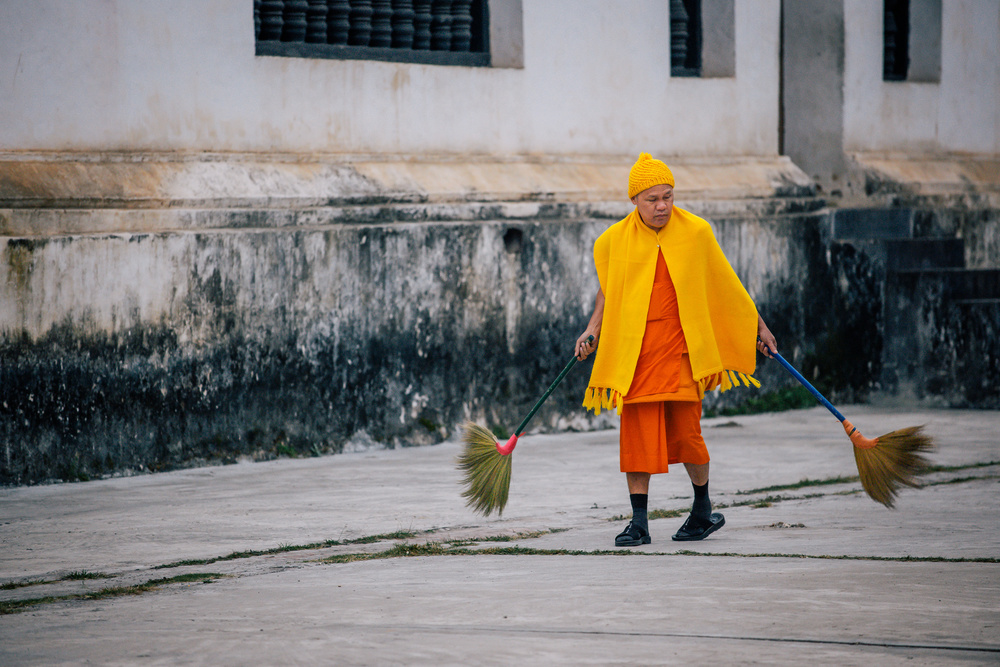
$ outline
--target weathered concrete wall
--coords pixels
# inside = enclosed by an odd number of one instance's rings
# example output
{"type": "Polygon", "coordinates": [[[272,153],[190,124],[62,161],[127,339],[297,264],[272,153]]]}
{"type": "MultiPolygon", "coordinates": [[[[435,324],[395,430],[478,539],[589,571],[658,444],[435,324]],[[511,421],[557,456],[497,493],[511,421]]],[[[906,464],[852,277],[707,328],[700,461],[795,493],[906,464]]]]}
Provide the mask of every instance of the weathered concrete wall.
{"type": "Polygon", "coordinates": [[[259,151],[421,154],[637,154],[641,149],[663,155],[777,155],[778,0],[738,1],[735,12],[736,76],[706,80],[670,78],[669,3],[658,0],[540,0],[523,2],[524,69],[480,68],[255,56],[252,0],[33,0],[0,0],[0,150],[68,150],[259,151]]]}
{"type": "MultiPolygon", "coordinates": [[[[468,418],[509,429],[516,425],[568,358],[569,349],[588,318],[596,285],[589,251],[594,238],[617,218],[560,218],[346,225],[315,220],[310,228],[207,230],[181,233],[85,235],[5,239],[5,302],[17,302],[23,327],[8,331],[0,349],[4,483],[25,483],[53,476],[76,478],[126,469],[161,469],[193,463],[328,452],[377,443],[402,446],[435,442],[468,418]]],[[[721,202],[692,202],[693,209],[711,217],[718,239],[792,360],[837,397],[863,398],[877,381],[881,347],[872,343],[858,349],[855,337],[878,341],[881,324],[878,274],[856,252],[830,244],[830,219],[819,200],[795,198],[735,206],[721,202]]],[[[592,428],[603,423],[587,417],[579,406],[590,364],[570,376],[536,417],[534,428],[592,428]]],[[[792,383],[789,376],[771,363],[757,373],[769,390],[792,383]]],[[[729,405],[752,395],[733,392],[723,397],[729,405]]]]}
{"type": "MultiPolygon", "coordinates": [[[[4,446],[0,477],[4,483],[25,483],[53,477],[72,479],[123,470],[154,470],[206,462],[328,452],[373,445],[407,446],[438,441],[466,419],[512,429],[566,361],[573,341],[587,320],[596,288],[590,257],[592,240],[615,219],[588,217],[346,225],[317,222],[310,228],[237,229],[151,234],[132,233],[3,239],[4,303],[16,303],[22,326],[7,330],[0,346],[0,436],[4,446]]],[[[958,303],[924,284],[900,290],[901,273],[890,273],[874,241],[836,240],[831,233],[831,216],[813,200],[790,200],[749,214],[721,213],[712,219],[720,243],[782,343],[783,353],[836,400],[862,400],[873,390],[903,391],[944,404],[998,408],[996,306],[989,303],[958,303]],[[901,311],[916,323],[908,328],[898,322],[901,311]]],[[[587,417],[579,406],[590,364],[570,376],[536,417],[536,428],[592,428],[604,423],[587,417]]],[[[763,364],[757,374],[768,390],[793,383],[775,364],[763,364]]],[[[727,405],[755,395],[750,391],[724,395],[727,405]]],[[[696,203],[692,208],[708,215],[717,205],[696,203]]],[[[968,228],[980,228],[972,216],[962,222],[968,228]]]]}
{"type": "Polygon", "coordinates": [[[833,212],[834,244],[850,248],[869,266],[868,274],[876,280],[880,322],[877,340],[884,342],[880,367],[871,369],[879,394],[903,401],[918,401],[955,407],[999,408],[1000,404],[1000,207],[1000,163],[995,159],[925,159],[856,158],[865,177],[869,208],[833,212]]]}
{"type": "Polygon", "coordinates": [[[921,269],[889,272],[886,287],[886,336],[892,336],[895,344],[888,352],[883,370],[882,385],[907,401],[915,399],[940,405],[960,407],[1000,408],[1000,269],[965,271],[921,269]]]}
{"type": "MultiPolygon", "coordinates": [[[[881,11],[858,0],[833,0],[831,6],[844,51],[827,89],[839,110],[818,114],[794,104],[815,96],[815,57],[806,47],[795,87],[785,85],[785,123],[795,113],[803,149],[818,128],[824,131],[818,177],[845,168],[858,185],[843,192],[870,215],[849,234],[838,233],[839,214],[816,196],[815,183],[778,150],[780,0],[702,4],[733,9],[735,77],[670,78],[668,5],[661,0],[548,0],[522,3],[523,68],[463,68],[378,62],[256,57],[250,0],[75,0],[0,1],[0,484],[300,453],[322,453],[377,444],[400,446],[435,442],[468,418],[510,430],[558,371],[589,315],[596,284],[589,260],[593,238],[629,210],[622,189],[637,152],[672,155],[679,202],[711,220],[724,249],[792,361],[836,399],[859,400],[873,390],[963,406],[996,407],[1000,187],[998,13],[993,3],[951,2],[944,8],[940,83],[881,83],[881,11]],[[961,266],[896,264],[923,239],[940,240],[961,266]],[[905,219],[901,237],[877,234],[905,219]]],[[[596,428],[579,406],[587,367],[570,376],[535,419],[538,428],[596,428]]],[[[774,363],[758,371],[767,388],[793,383],[774,363]]],[[[735,392],[708,400],[709,408],[753,394],[735,392]]],[[[821,45],[822,26],[798,43],[802,47],[821,45]]]]}
{"type": "MultiPolygon", "coordinates": [[[[353,440],[409,445],[436,441],[468,417],[511,429],[564,363],[587,318],[596,286],[589,250],[594,238],[613,220],[581,220],[338,226],[306,231],[279,230],[185,234],[87,236],[6,240],[4,251],[7,292],[22,304],[25,322],[45,316],[41,311],[65,313],[39,338],[8,336],[2,345],[3,482],[23,483],[54,476],[93,475],[125,468],[152,469],[246,456],[262,458],[284,453],[336,452],[353,440]]],[[[831,313],[808,307],[814,296],[794,287],[803,282],[818,290],[831,282],[828,270],[812,275],[820,263],[822,217],[786,215],[764,220],[729,219],[716,222],[719,238],[748,285],[759,285],[769,296],[760,305],[784,340],[804,340],[829,330],[831,313]]],[[[579,406],[588,371],[581,368],[551,398],[535,427],[592,427],[579,406]]]]}
{"type": "Polygon", "coordinates": [[[132,234],[4,240],[7,295],[18,300],[25,322],[61,312],[40,338],[7,336],[2,345],[3,482],[24,482],[77,470],[91,474],[127,467],[155,469],[202,459],[339,451],[350,438],[415,445],[437,440],[467,416],[505,425],[561,362],[584,307],[581,298],[594,289],[583,249],[605,225],[583,221],[569,225],[496,222],[338,226],[305,231],[273,230],[187,234],[132,234]]]}
{"type": "MultiPolygon", "coordinates": [[[[589,315],[596,289],[590,249],[597,235],[630,209],[620,190],[627,163],[358,162],[328,165],[275,161],[66,160],[50,157],[7,160],[0,171],[0,256],[0,433],[4,447],[0,477],[8,483],[87,476],[125,469],[159,469],[204,461],[338,450],[368,444],[409,445],[437,441],[467,418],[512,429],[563,365],[589,315]]],[[[786,160],[733,160],[676,165],[692,207],[714,221],[721,241],[750,289],[764,293],[778,280],[789,292],[819,244],[800,251],[802,233],[816,235],[819,223],[797,224],[818,206],[807,179],[786,160]]],[[[536,418],[535,427],[586,428],[601,424],[585,416],[579,406],[588,372],[573,374],[536,418]]],[[[798,302],[782,306],[795,315],[798,302]]]]}
{"type": "MultiPolygon", "coordinates": [[[[17,483],[280,455],[337,452],[349,447],[422,445],[449,436],[465,418],[510,430],[564,364],[591,311],[596,284],[591,257],[592,240],[630,208],[618,191],[628,165],[622,162],[364,162],[317,164],[255,159],[196,162],[148,159],[86,160],[51,157],[9,159],[0,174],[0,439],[0,482],[17,483]]],[[[826,210],[807,179],[788,160],[736,160],[676,163],[680,204],[710,219],[722,247],[782,344],[782,352],[836,400],[863,400],[872,390],[963,406],[995,407],[1000,401],[994,369],[1000,356],[995,329],[1000,207],[991,206],[993,191],[916,194],[912,183],[893,182],[890,166],[869,164],[874,200],[885,209],[826,210]],[[942,255],[985,280],[979,292],[964,290],[905,243],[944,239],[942,255]]],[[[586,364],[562,385],[532,423],[536,428],[593,428],[611,422],[586,416],[579,405],[589,369],[586,364]]],[[[763,364],[757,374],[769,390],[794,383],[775,364],[763,364]]],[[[755,393],[735,392],[706,399],[709,409],[742,401],[755,393]]]]}

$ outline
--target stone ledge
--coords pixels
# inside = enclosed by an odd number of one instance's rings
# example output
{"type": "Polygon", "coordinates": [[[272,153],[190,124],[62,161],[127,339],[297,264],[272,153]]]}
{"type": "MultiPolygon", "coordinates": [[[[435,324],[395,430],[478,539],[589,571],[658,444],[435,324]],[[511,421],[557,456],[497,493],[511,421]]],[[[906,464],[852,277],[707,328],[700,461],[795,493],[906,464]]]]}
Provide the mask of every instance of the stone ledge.
{"type": "MultiPolygon", "coordinates": [[[[304,208],[170,208],[148,209],[108,208],[16,208],[0,209],[0,237],[43,237],[124,233],[160,233],[294,229],[303,230],[346,225],[370,225],[465,222],[474,221],[544,222],[571,219],[602,219],[616,221],[626,216],[633,208],[629,201],[557,203],[524,201],[517,202],[400,203],[304,208]]],[[[686,199],[678,204],[708,219],[754,217],[778,217],[819,211],[826,202],[817,198],[772,198],[753,200],[720,200],[686,199]]]]}
{"type": "Polygon", "coordinates": [[[857,153],[848,156],[853,171],[859,174],[864,185],[864,195],[873,199],[874,203],[883,204],[882,199],[888,199],[890,203],[902,201],[909,202],[924,200],[930,204],[996,208],[1000,203],[1000,155],[945,154],[939,155],[906,155],[857,153]]]}
{"type": "MultiPolygon", "coordinates": [[[[0,208],[127,208],[290,208],[414,203],[513,202],[619,202],[625,200],[624,186],[633,158],[563,156],[554,158],[462,156],[458,157],[358,156],[103,154],[31,154],[0,153],[0,208]]],[[[688,199],[728,199],[813,196],[812,182],[786,157],[730,157],[670,160],[678,183],[678,194],[688,199]]]]}

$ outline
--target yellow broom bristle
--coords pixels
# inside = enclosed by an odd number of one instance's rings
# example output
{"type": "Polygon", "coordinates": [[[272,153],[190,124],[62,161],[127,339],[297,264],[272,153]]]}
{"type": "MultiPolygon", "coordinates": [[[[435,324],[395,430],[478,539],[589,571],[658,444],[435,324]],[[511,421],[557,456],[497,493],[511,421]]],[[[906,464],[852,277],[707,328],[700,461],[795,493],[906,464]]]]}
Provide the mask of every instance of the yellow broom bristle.
{"type": "Polygon", "coordinates": [[[866,493],[874,500],[892,509],[894,499],[902,486],[921,488],[916,478],[927,471],[930,462],[921,454],[935,449],[931,439],[923,433],[923,426],[900,429],[879,437],[876,446],[869,449],[853,447],[861,483],[866,493]]]}
{"type": "Polygon", "coordinates": [[[467,498],[467,506],[487,517],[495,510],[500,516],[507,501],[511,475],[511,464],[512,454],[502,455],[497,451],[498,440],[490,431],[476,424],[469,422],[463,426],[463,451],[457,459],[457,467],[464,472],[464,484],[467,488],[462,495],[467,498]]]}

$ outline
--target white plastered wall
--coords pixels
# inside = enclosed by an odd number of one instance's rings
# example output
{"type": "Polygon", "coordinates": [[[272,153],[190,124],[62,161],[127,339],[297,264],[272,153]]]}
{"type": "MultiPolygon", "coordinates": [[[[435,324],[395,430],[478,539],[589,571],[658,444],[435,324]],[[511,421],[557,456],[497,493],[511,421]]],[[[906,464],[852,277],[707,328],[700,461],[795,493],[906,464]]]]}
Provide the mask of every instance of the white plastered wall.
{"type": "Polygon", "coordinates": [[[736,0],[736,78],[672,79],[669,75],[669,2],[657,0],[523,0],[524,69],[475,68],[254,56],[252,0],[0,0],[0,150],[165,151],[266,151],[303,153],[484,154],[632,154],[641,149],[664,155],[775,155],[777,146],[779,0],[736,0]]]}
{"type": "MultiPolygon", "coordinates": [[[[941,76],[938,83],[882,82],[882,3],[868,0],[845,0],[845,48],[844,137],[845,151],[851,153],[1000,153],[1000,4],[994,0],[944,0],[942,7],[941,76]]],[[[911,43],[910,49],[921,47],[911,43]]]]}

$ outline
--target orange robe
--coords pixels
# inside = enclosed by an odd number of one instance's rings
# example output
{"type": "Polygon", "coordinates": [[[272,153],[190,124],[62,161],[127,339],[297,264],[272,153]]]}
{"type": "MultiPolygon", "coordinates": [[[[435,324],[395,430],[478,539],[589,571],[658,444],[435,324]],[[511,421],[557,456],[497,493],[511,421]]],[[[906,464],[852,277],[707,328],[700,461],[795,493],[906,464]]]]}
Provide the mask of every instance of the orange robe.
{"type": "Polygon", "coordinates": [[[642,343],[632,383],[625,397],[621,415],[620,446],[620,463],[622,472],[666,473],[670,464],[683,463],[708,464],[709,457],[700,429],[702,393],[693,377],[678,311],[676,292],[663,257],[659,254],[642,343]]]}

